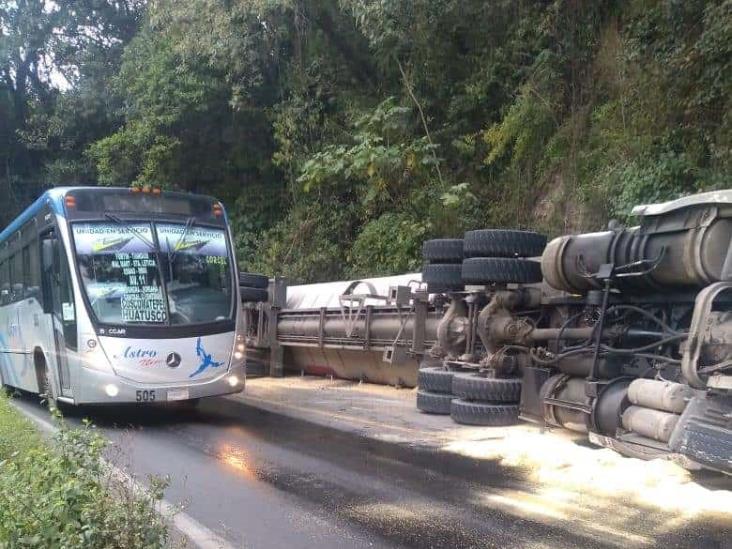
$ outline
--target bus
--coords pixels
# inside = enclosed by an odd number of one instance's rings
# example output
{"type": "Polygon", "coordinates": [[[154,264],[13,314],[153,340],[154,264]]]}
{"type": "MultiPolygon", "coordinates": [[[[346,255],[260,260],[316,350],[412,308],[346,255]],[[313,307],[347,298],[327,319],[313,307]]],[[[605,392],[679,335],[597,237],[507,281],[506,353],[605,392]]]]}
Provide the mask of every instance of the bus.
{"type": "Polygon", "coordinates": [[[50,404],[145,403],[183,401],[194,405],[200,398],[242,392],[245,383],[244,334],[232,238],[225,211],[220,201],[206,196],[146,189],[102,187],[50,188],[0,233],[0,384],[44,395],[50,404]]]}

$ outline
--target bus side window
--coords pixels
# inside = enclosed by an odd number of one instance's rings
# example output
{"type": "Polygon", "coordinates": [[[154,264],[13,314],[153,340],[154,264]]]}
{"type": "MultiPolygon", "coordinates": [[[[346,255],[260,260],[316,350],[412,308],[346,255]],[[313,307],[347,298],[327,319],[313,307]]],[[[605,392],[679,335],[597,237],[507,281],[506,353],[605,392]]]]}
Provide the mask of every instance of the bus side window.
{"type": "Polygon", "coordinates": [[[52,288],[54,275],[53,270],[54,260],[53,239],[48,237],[41,238],[41,253],[42,285],[42,298],[43,312],[49,314],[54,312],[54,301],[52,288]]]}
{"type": "Polygon", "coordinates": [[[22,263],[23,281],[24,287],[20,289],[21,293],[20,297],[26,298],[31,296],[32,284],[30,280],[31,274],[32,276],[30,265],[30,248],[28,244],[22,248],[22,263]]]}
{"type": "Polygon", "coordinates": [[[9,303],[10,299],[9,264],[9,260],[4,260],[0,265],[0,305],[4,305],[9,303]]]}
{"type": "Polygon", "coordinates": [[[38,241],[37,238],[23,248],[23,265],[25,276],[26,287],[24,297],[31,298],[41,299],[40,292],[39,270],[38,259],[38,241]]]}
{"type": "Polygon", "coordinates": [[[21,254],[16,252],[10,258],[9,263],[10,271],[9,269],[10,279],[10,302],[14,302],[22,298],[23,279],[22,258],[21,254]]]}

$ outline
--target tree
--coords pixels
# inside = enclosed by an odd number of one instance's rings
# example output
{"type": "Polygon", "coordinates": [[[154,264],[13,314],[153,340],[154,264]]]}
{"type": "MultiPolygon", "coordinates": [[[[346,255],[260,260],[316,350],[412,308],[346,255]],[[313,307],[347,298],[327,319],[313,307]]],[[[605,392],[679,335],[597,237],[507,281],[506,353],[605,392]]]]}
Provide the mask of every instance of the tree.
{"type": "Polygon", "coordinates": [[[0,5],[0,105],[2,182],[13,204],[10,213],[23,205],[43,187],[48,184],[46,166],[60,160],[79,159],[87,143],[110,131],[109,126],[99,122],[107,117],[97,110],[94,116],[85,116],[88,106],[94,102],[92,91],[100,92],[104,88],[99,84],[116,71],[121,50],[136,32],[144,5],[143,0],[59,0],[52,2],[41,0],[18,0],[0,5]],[[67,93],[61,93],[59,87],[67,89],[67,93]]]}
{"type": "Polygon", "coordinates": [[[35,190],[41,182],[97,182],[116,185],[149,184],[217,195],[225,202],[235,230],[238,257],[246,267],[308,280],[391,272],[419,267],[420,239],[458,235],[468,229],[489,226],[528,227],[551,233],[598,228],[611,216],[623,218],[633,204],[728,185],[732,155],[731,56],[732,0],[670,2],[578,2],[574,0],[226,0],[173,1],[59,0],[53,3],[25,0],[3,6],[0,42],[0,159],[5,167],[0,182],[14,192],[35,190]],[[50,75],[63,76],[67,84],[59,90],[50,75]]]}

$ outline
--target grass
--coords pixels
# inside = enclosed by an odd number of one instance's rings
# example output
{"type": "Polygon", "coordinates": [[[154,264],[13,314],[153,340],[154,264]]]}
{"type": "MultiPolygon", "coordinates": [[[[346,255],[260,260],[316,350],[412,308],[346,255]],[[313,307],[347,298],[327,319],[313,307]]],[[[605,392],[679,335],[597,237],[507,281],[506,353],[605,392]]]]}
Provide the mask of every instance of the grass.
{"type": "Polygon", "coordinates": [[[32,422],[11,406],[9,397],[4,392],[0,392],[0,461],[11,460],[16,456],[26,454],[33,449],[42,449],[46,444],[36,429],[32,422]]]}
{"type": "Polygon", "coordinates": [[[2,393],[0,397],[0,547],[82,547],[92,549],[161,548],[169,545],[168,524],[160,509],[166,482],[151,477],[148,491],[137,490],[126,481],[116,478],[102,459],[107,442],[88,421],[80,427],[69,427],[58,414],[53,415],[59,429],[52,439],[43,438],[29,420],[11,406],[9,397],[2,393]]]}

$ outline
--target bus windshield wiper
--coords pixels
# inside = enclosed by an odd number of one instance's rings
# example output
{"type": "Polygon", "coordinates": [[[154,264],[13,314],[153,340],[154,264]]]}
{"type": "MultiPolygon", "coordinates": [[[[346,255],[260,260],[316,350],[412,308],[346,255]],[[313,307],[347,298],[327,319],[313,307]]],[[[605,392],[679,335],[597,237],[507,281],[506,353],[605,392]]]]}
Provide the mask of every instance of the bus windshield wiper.
{"type": "Polygon", "coordinates": [[[186,224],[183,231],[180,236],[177,240],[171,252],[170,243],[166,235],[166,242],[168,249],[168,259],[169,265],[172,265],[175,258],[181,246],[185,243],[185,239],[189,230],[195,221],[195,217],[190,217],[186,220],[186,224]]]}
{"type": "Polygon", "coordinates": [[[124,227],[134,235],[138,238],[152,250],[154,251],[156,248],[154,243],[138,230],[128,222],[122,219],[115,215],[108,212],[104,212],[105,217],[118,224],[124,227]]]}

